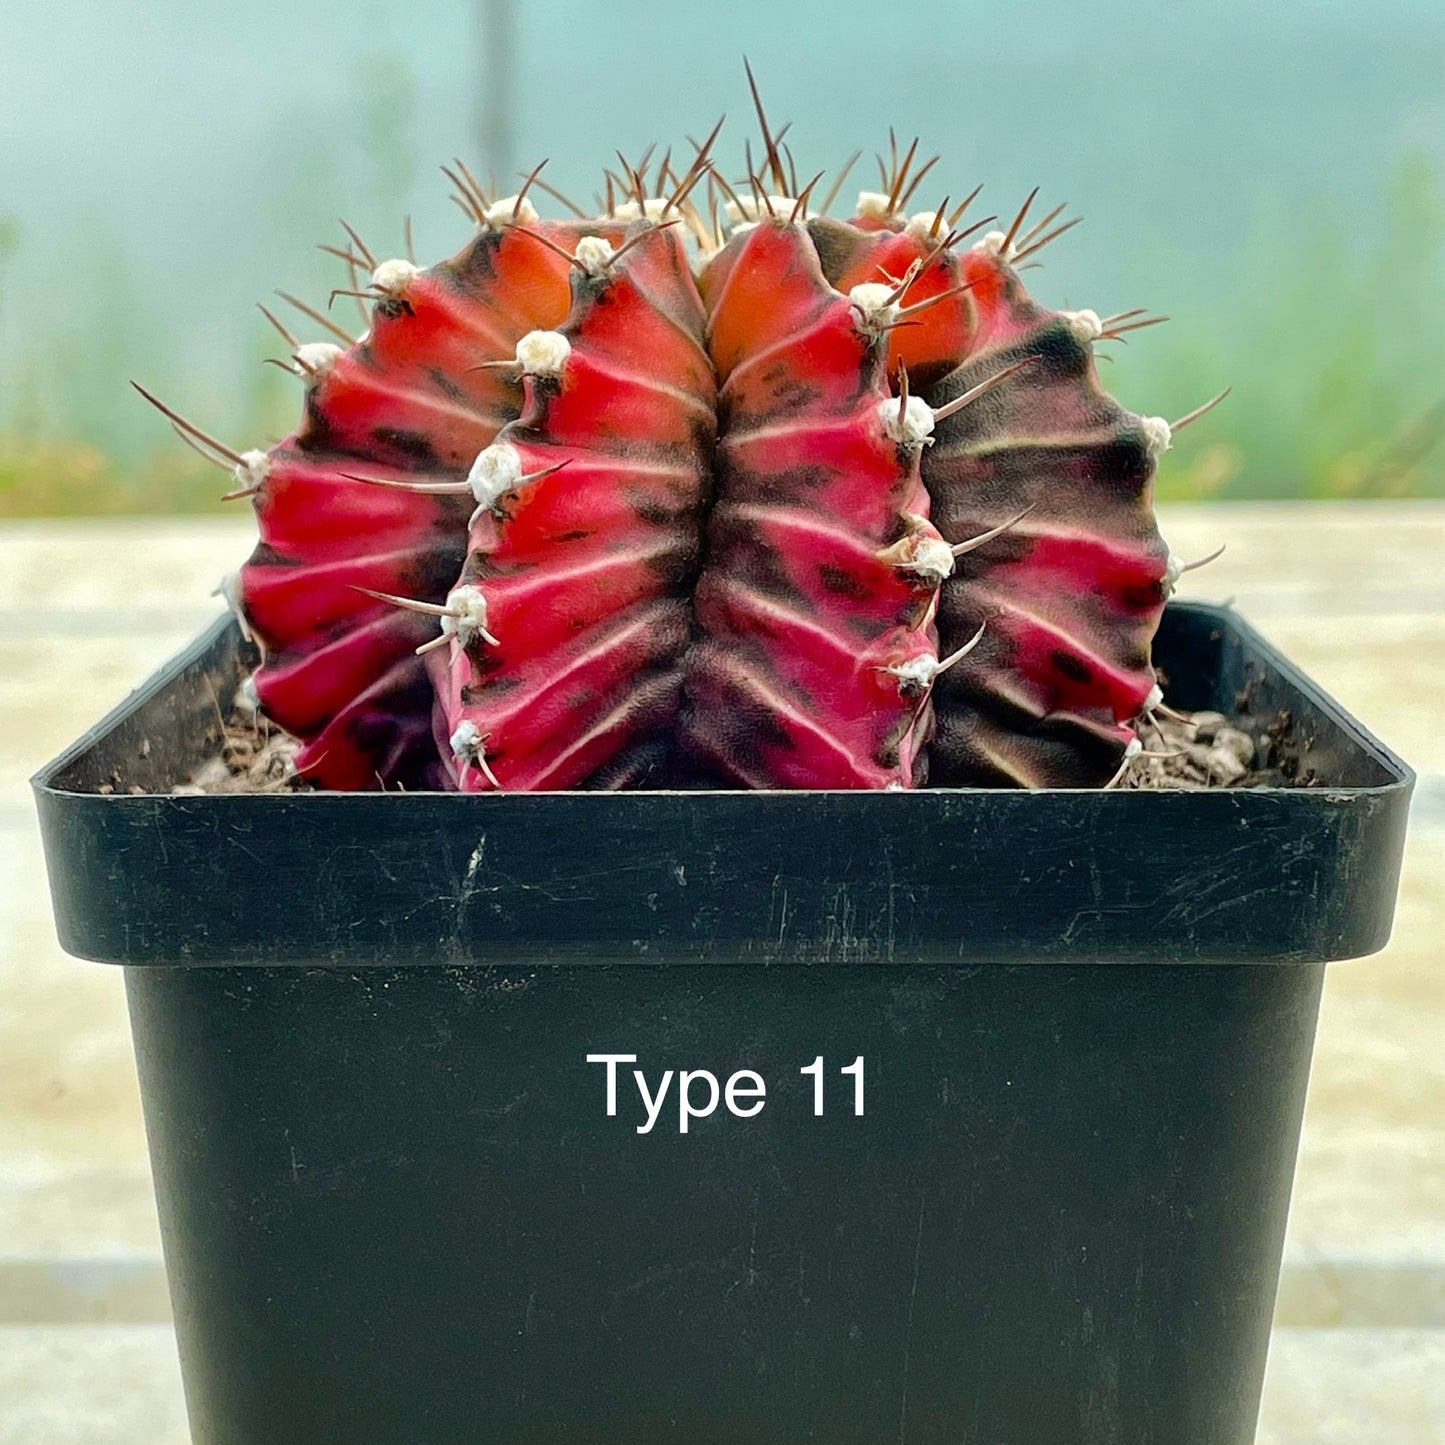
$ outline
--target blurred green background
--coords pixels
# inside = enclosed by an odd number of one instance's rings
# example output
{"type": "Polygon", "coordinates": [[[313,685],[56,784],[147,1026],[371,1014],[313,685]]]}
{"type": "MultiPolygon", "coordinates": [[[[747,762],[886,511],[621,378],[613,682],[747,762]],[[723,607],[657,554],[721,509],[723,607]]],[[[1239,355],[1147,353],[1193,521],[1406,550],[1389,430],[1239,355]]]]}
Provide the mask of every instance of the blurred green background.
{"type": "Polygon", "coordinates": [[[254,306],[280,286],[319,303],[345,275],[314,243],[340,240],[344,215],[378,252],[400,253],[403,215],[412,216],[423,262],[453,252],[468,236],[436,165],[460,154],[479,171],[507,175],[549,156],[548,179],[587,198],[613,153],[702,134],[727,110],[722,158],[733,166],[752,127],[740,56],[750,55],[775,122],[785,121],[803,173],[885,146],[889,126],[943,155],[930,205],[984,183],[985,210],[1011,213],[1032,186],[1088,219],[1051,249],[1029,285],[1046,302],[1110,312],[1144,305],[1173,319],[1114,347],[1105,382],[1133,409],[1176,417],[1228,384],[1234,395],[1165,457],[1161,493],[1186,498],[1445,495],[1445,6],[1438,0],[1202,0],[1187,7],[1147,0],[826,4],[742,0],[713,8],[652,0],[259,2],[204,8],[189,0],[4,0],[0,59],[0,515],[200,511],[217,507],[217,480],[126,385],[134,377],[234,446],[262,445],[288,431],[299,410],[297,383],[262,362],[278,345],[254,306]]]}

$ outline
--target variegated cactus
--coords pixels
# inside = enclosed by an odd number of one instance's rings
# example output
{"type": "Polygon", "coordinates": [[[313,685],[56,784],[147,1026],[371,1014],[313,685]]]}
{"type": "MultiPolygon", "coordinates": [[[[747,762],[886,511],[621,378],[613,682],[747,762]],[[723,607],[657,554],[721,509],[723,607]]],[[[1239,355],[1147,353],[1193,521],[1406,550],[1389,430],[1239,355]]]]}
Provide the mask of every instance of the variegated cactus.
{"type": "Polygon", "coordinates": [[[962,224],[969,206],[905,213],[929,166],[896,154],[848,221],[816,212],[759,109],[766,171],[731,185],[709,159],[716,130],[681,176],[665,161],[611,175],[596,219],[542,220],[530,182],[519,195],[492,201],[463,166],[450,173],[479,230],[457,257],[430,268],[375,257],[353,234],[347,264],[370,270],[368,332],[354,342],[324,313],[300,307],[336,339],[304,345],[278,322],[307,395],[301,428],[267,452],[231,452],[170,413],[203,449],[234,469],[259,518],[261,540],[229,594],[262,651],[253,691],[265,715],[303,741],[296,768],[321,788],[405,788],[1087,786],[1108,783],[1137,744],[1132,723],[1160,701],[1149,646],[1180,566],[1159,536],[1151,508],[1152,473],[1171,426],[1127,413],[1098,385],[1093,347],[1153,320],[1047,310],[1024,291],[1018,266],[1070,226],[1054,212],[1027,230],[1028,202],[1007,228],[962,224]]]}

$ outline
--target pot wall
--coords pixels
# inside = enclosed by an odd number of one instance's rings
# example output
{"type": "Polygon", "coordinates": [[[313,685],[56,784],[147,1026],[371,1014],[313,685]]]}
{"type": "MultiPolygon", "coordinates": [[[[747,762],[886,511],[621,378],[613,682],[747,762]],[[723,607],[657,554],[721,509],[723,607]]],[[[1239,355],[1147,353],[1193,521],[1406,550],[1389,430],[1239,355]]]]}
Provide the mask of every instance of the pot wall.
{"type": "Polygon", "coordinates": [[[1253,1433],[1323,968],[1274,966],[403,969],[127,969],[128,983],[190,1411],[197,1445],[395,1445],[398,1441],[718,1445],[1102,1442],[1244,1445],[1253,1433]],[[633,1053],[654,1093],[665,1069],[754,1070],[767,1082],[764,1109],[745,1119],[720,1108],[681,1131],[672,1093],[650,1133],[629,1064],[618,1068],[617,1117],[606,1117],[605,1071],[587,1053],[633,1053]],[[821,1054],[827,1067],[822,1118],[802,1068],[821,1054]],[[864,1115],[839,1068],[865,1058],[864,1115]]]}
{"type": "Polygon", "coordinates": [[[1390,932],[1412,774],[1228,609],[1170,606],[1155,649],[1172,704],[1220,709],[1276,734],[1302,785],[1187,793],[1015,792],[171,796],[245,664],[235,629],[217,626],[35,779],[59,933],[72,952],[125,965],[188,1400],[198,1445],[542,1445],[792,1445],[1243,1445],[1252,1438],[1324,961],[1377,950],[1390,932]],[[679,1117],[677,1071],[757,1071],[765,1106],[679,1117]],[[610,1118],[604,1069],[587,1054],[634,1054],[652,1095],[675,1072],[650,1131],[626,1063],[610,1118]],[[866,1103],[855,1115],[845,1067],[862,1058],[866,1103]],[[804,1067],[820,1057],[828,1086],[821,1118],[804,1067]]]}

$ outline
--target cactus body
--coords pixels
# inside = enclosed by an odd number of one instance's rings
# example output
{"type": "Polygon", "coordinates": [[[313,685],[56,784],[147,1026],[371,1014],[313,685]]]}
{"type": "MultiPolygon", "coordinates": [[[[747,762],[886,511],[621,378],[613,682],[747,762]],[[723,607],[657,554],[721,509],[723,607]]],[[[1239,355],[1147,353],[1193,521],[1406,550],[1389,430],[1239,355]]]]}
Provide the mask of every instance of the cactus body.
{"type": "Polygon", "coordinates": [[[950,670],[936,686],[937,736],[932,750],[939,783],[1087,787],[1113,774],[1156,680],[1148,655],[1162,609],[1167,556],[1149,505],[1154,461],[1141,419],[1126,414],[1099,386],[1088,342],[1077,324],[1032,302],[1005,259],[985,247],[962,258],[977,319],[972,345],[960,364],[929,395],[939,406],[1011,366],[1028,361],[987,394],[941,423],[925,462],[925,477],[944,536],[959,542],[1025,515],[991,543],[961,556],[941,602],[939,626],[945,650],[986,626],[969,667],[950,670]]]}
{"type": "MultiPolygon", "coordinates": [[[[237,603],[264,652],[254,683],[264,712],[302,741],[297,770],[320,786],[494,789],[697,785],[824,788],[1101,785],[1115,774],[1157,692],[1149,645],[1179,565],[1161,541],[1150,509],[1153,470],[1170,428],[1124,411],[1098,384],[1092,347],[1113,332],[1091,312],[1050,312],[1025,292],[1016,265],[1064,229],[992,232],[967,247],[955,213],[901,214],[910,152],[885,194],[864,193],[852,221],[809,215],[807,197],[729,195],[730,238],[686,196],[709,171],[703,157],[671,194],[651,197],[631,170],[632,198],[592,221],[547,222],[518,197],[491,207],[467,194],[481,231],[455,259],[424,271],[400,260],[373,266],[371,330],[354,344],[297,347],[307,406],[300,429],[268,453],[228,453],[258,512],[262,540],[240,574],[237,603]]],[[[776,191],[787,188],[778,149],[764,131],[776,191]]]]}
{"type": "Polygon", "coordinates": [[[917,470],[923,438],[903,438],[885,375],[886,335],[869,337],[853,304],[826,281],[804,225],[768,219],[731,241],[704,275],[722,430],[705,566],[695,596],[700,641],[688,662],[686,744],[725,777],[744,786],[835,787],[911,786],[924,772],[928,667],[938,659],[932,626],[940,577],[927,572],[928,542],[940,547],[917,470]]]}
{"type": "MultiPolygon", "coordinates": [[[[570,264],[547,246],[515,229],[485,230],[455,259],[422,272],[402,261],[381,266],[369,334],[307,378],[306,413],[300,430],[253,467],[260,542],[240,575],[244,613],[267,655],[255,678],[261,707],[281,726],[304,740],[297,769],[323,787],[353,789],[382,785],[437,786],[445,770],[432,745],[431,684],[414,650],[435,633],[435,622],[368,594],[379,593],[439,603],[455,582],[464,560],[466,520],[472,509],[463,485],[475,456],[521,408],[519,379],[478,363],[510,357],[523,333],[560,323],[568,310],[570,264]],[[454,487],[450,494],[405,489],[417,485],[454,487]]],[[[577,227],[548,225],[548,239],[569,250],[582,235],[577,227]]]]}
{"type": "Polygon", "coordinates": [[[710,491],[717,391],[705,349],[703,309],[676,232],[635,221],[614,261],[599,253],[595,273],[577,271],[570,314],[562,329],[534,345],[541,362],[528,374],[526,411],[503,430],[491,455],[506,481],[529,476],[478,509],[460,582],[484,599],[490,641],[478,632],[439,663],[439,731],[462,789],[574,787],[630,749],[676,732],[684,660],[692,637],[690,599],[698,568],[703,509],[710,491]]]}

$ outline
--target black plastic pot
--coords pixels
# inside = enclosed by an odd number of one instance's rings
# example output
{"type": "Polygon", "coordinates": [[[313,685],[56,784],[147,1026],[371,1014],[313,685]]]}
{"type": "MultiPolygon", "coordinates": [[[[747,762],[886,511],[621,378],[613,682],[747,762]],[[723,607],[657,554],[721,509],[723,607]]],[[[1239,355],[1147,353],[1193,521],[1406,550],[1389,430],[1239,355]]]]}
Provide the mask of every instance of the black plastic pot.
{"type": "Polygon", "coordinates": [[[1258,727],[1289,714],[1280,745],[1314,785],[1203,793],[630,794],[172,797],[163,790],[236,682],[239,639],[219,625],[35,779],[60,935],[69,951],[125,966],[192,1428],[200,1445],[411,1445],[416,1442],[906,1445],[1232,1445],[1252,1439],[1324,962],[1377,950],[1389,933],[1412,774],[1227,610],[1174,606],[1157,646],[1177,706],[1246,708],[1258,727]],[[648,1133],[633,1068],[656,1090],[666,1069],[694,1071],[687,1098],[699,1108],[739,1069],[766,1082],[680,1124],[676,1076],[648,1133]],[[605,1066],[587,1055],[629,1054],[608,1116],[605,1066]],[[823,1115],[805,1067],[822,1057],[823,1115]],[[864,1058],[861,1116],[850,1066],[864,1058]]]}

